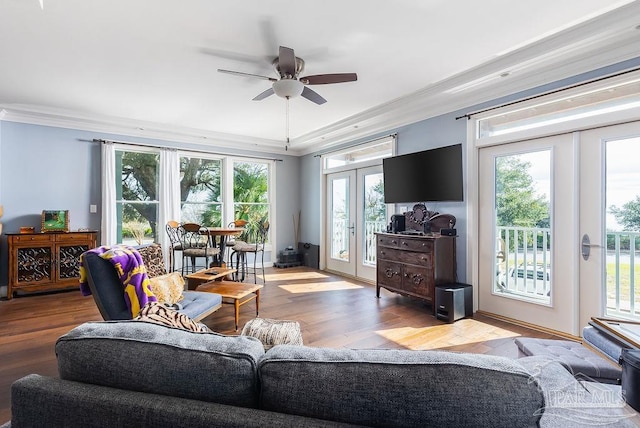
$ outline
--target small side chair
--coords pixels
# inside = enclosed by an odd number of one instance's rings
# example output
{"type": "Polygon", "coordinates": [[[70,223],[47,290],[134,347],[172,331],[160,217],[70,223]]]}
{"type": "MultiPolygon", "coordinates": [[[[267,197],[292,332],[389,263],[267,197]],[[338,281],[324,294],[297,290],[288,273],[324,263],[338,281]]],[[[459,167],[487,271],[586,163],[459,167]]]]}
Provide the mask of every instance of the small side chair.
{"type": "Polygon", "coordinates": [[[270,226],[268,220],[259,224],[257,229],[255,242],[251,243],[239,242],[233,248],[232,259],[235,254],[237,262],[237,269],[241,271],[241,281],[244,281],[245,273],[248,275],[250,274],[248,265],[247,254],[253,254],[253,265],[254,283],[257,283],[257,265],[258,255],[261,254],[261,264],[263,280],[266,284],[264,262],[264,252],[266,241],[267,240],[270,226]]]}
{"type": "Polygon", "coordinates": [[[179,223],[174,220],[169,220],[166,225],[166,230],[169,240],[170,244],[169,253],[169,266],[170,272],[175,271],[176,252],[182,253],[182,245],[181,240],[179,234],[179,223]]]}
{"type": "Polygon", "coordinates": [[[183,260],[182,269],[183,276],[189,260],[191,263],[191,271],[193,274],[196,270],[196,258],[205,258],[205,264],[204,268],[208,268],[211,262],[213,262],[213,257],[219,254],[220,250],[210,245],[209,234],[207,228],[195,223],[184,223],[179,226],[178,231],[181,240],[183,260]]]}

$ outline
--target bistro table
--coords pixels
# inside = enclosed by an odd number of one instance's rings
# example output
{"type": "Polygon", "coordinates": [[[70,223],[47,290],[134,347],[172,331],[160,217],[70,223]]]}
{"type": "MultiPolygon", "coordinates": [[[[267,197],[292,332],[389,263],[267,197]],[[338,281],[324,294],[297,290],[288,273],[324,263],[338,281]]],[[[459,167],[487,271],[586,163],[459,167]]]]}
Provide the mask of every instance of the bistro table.
{"type": "Polygon", "coordinates": [[[214,248],[219,248],[219,254],[213,256],[213,261],[210,267],[220,267],[225,259],[225,254],[228,236],[237,236],[244,232],[245,228],[206,227],[203,227],[201,231],[202,234],[207,234],[209,238],[209,244],[214,248]]]}

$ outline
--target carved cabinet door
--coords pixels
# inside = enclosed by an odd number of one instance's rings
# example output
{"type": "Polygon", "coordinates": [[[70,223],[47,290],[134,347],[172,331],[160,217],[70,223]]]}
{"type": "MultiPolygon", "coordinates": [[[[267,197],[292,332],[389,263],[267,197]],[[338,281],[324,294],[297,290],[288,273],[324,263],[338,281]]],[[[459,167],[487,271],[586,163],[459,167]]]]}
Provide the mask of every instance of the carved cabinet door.
{"type": "Polygon", "coordinates": [[[40,246],[33,245],[26,247],[20,247],[14,248],[14,256],[17,261],[17,268],[15,272],[14,284],[29,285],[37,285],[41,283],[48,283],[52,281],[54,277],[52,245],[46,245],[40,246]]]}

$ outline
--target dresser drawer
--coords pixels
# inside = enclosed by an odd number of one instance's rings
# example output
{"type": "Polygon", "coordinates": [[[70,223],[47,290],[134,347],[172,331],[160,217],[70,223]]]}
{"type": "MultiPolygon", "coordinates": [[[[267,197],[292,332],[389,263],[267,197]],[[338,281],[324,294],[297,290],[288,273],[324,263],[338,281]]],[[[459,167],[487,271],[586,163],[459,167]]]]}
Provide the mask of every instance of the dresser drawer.
{"type": "Polygon", "coordinates": [[[433,270],[428,268],[421,268],[414,266],[405,265],[403,270],[402,285],[402,289],[408,293],[410,293],[428,299],[432,298],[433,280],[433,270]]]}
{"type": "Polygon", "coordinates": [[[377,255],[378,259],[399,262],[405,264],[412,264],[424,267],[433,267],[433,253],[427,253],[408,251],[403,251],[399,249],[388,248],[382,247],[384,248],[378,248],[377,255]]]}
{"type": "Polygon", "coordinates": [[[378,260],[377,265],[377,283],[381,285],[387,285],[400,290],[402,283],[402,265],[388,261],[378,260]]]}
{"type": "Polygon", "coordinates": [[[75,233],[70,233],[60,234],[56,235],[56,241],[61,242],[75,241],[82,240],[91,240],[92,238],[92,234],[87,232],[88,233],[80,232],[82,233],[77,233],[73,232],[75,233]]]}
{"type": "Polygon", "coordinates": [[[377,238],[377,248],[381,247],[398,248],[400,241],[400,237],[398,236],[378,235],[377,238]]]}
{"type": "Polygon", "coordinates": [[[433,252],[434,244],[433,240],[419,239],[406,239],[402,238],[404,239],[400,239],[399,248],[403,250],[415,251],[424,252],[433,252]]]}
{"type": "Polygon", "coordinates": [[[23,235],[12,235],[9,239],[14,243],[19,243],[40,242],[52,242],[52,236],[45,234],[25,234],[23,235]]]}

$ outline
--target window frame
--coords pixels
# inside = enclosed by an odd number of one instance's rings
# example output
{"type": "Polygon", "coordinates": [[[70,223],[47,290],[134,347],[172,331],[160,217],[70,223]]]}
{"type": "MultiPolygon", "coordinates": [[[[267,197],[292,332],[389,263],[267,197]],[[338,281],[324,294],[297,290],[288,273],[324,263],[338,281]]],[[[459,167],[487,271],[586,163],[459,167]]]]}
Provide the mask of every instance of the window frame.
{"type": "Polygon", "coordinates": [[[160,153],[159,149],[147,147],[127,145],[128,144],[114,144],[114,148],[116,159],[116,169],[119,165],[119,171],[116,171],[115,177],[116,181],[116,216],[119,220],[116,226],[117,241],[122,244],[124,240],[123,233],[124,204],[151,204],[156,206],[156,236],[152,237],[152,242],[158,240],[160,234],[164,232],[164,227],[158,224],[160,212],[161,200],[159,177],[161,173],[160,168],[160,153]],[[133,153],[152,154],[158,156],[157,162],[156,191],[156,199],[148,201],[131,201],[117,198],[120,188],[120,197],[122,188],[122,162],[118,160],[118,152],[126,153],[133,153]],[[119,210],[117,205],[121,205],[123,209],[119,210]]]}

